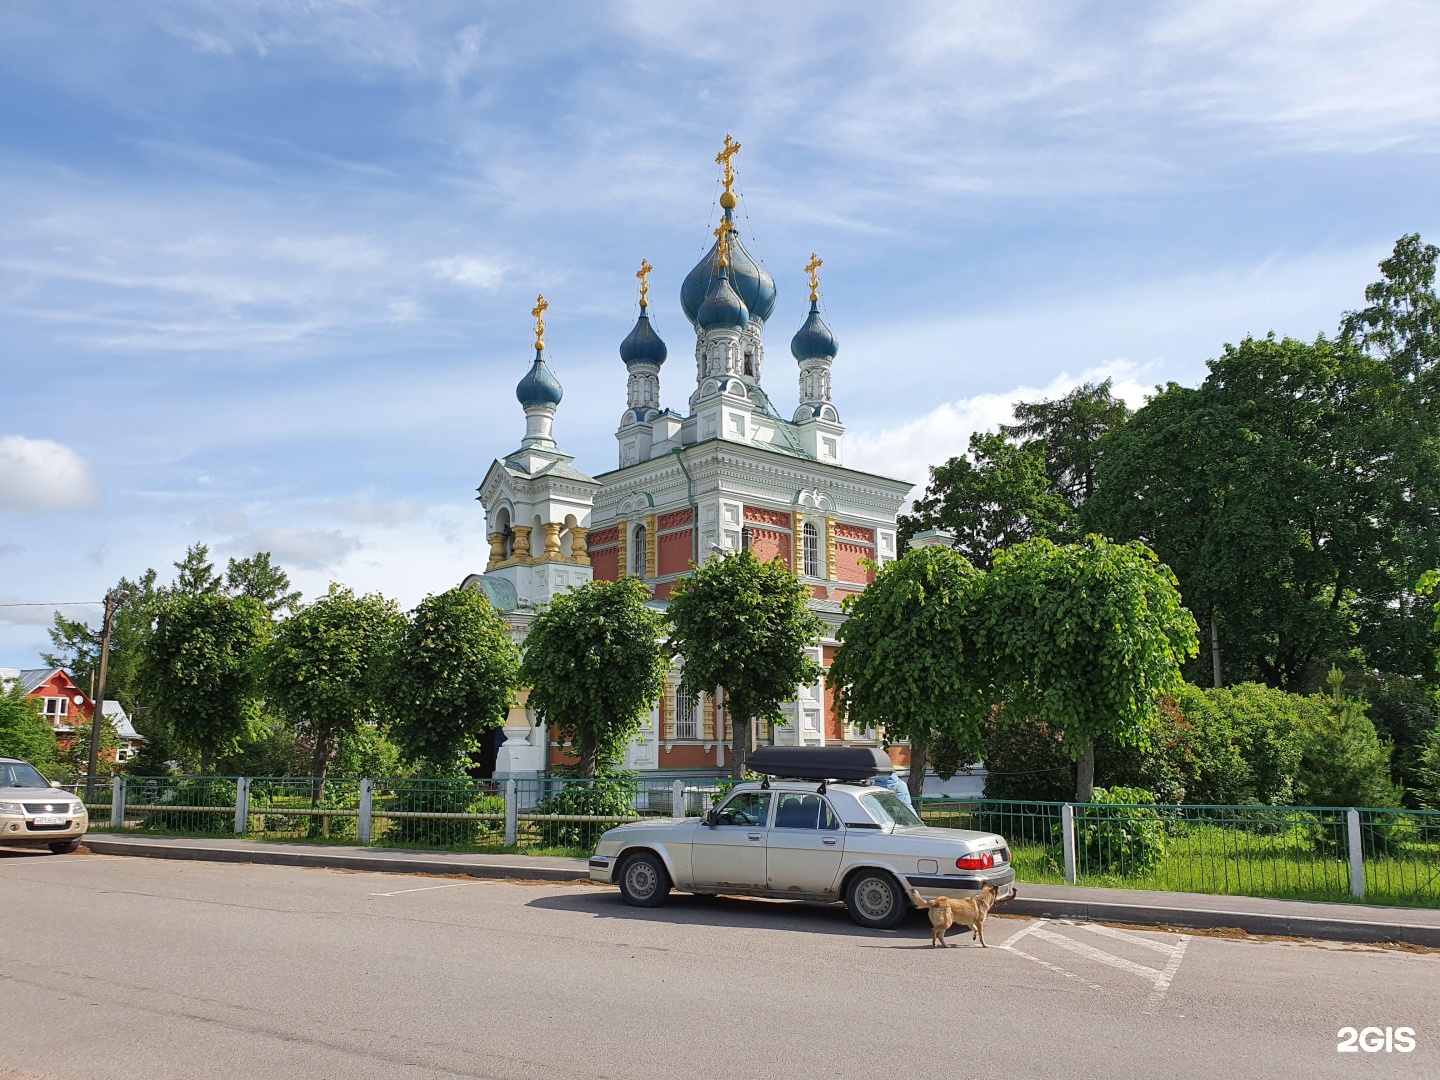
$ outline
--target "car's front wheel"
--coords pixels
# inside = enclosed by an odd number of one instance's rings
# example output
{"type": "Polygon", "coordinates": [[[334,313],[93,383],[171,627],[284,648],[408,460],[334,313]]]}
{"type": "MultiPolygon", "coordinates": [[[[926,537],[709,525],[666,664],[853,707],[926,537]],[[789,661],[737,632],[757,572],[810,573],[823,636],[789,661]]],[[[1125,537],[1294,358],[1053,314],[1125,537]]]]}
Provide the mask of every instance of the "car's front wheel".
{"type": "Polygon", "coordinates": [[[908,902],[898,882],[893,875],[884,871],[861,871],[851,878],[846,889],[846,906],[853,920],[861,926],[874,929],[888,929],[898,924],[906,915],[908,902]]]}
{"type": "Polygon", "coordinates": [[[63,854],[69,854],[75,852],[80,847],[81,841],[77,839],[75,840],[55,842],[48,845],[51,852],[58,855],[63,854]]]}
{"type": "Polygon", "coordinates": [[[641,907],[654,907],[665,903],[672,886],[670,877],[661,859],[651,852],[639,852],[625,858],[620,867],[618,879],[622,897],[628,905],[641,907]]]}

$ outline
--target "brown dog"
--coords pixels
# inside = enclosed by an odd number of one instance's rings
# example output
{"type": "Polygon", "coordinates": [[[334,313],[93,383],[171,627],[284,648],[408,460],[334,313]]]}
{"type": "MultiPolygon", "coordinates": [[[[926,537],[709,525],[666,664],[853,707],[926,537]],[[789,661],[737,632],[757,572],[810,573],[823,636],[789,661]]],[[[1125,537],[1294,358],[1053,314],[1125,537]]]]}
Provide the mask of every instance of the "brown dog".
{"type": "Polygon", "coordinates": [[[944,940],[944,935],[952,925],[958,924],[973,929],[972,940],[977,937],[983,947],[988,947],[983,937],[983,926],[986,916],[992,908],[1015,898],[1018,892],[1013,888],[1010,894],[1003,898],[999,898],[998,889],[993,885],[986,883],[975,896],[963,900],[941,896],[932,901],[925,900],[917,890],[911,889],[912,897],[917,906],[928,909],[932,928],[932,946],[949,948],[949,943],[944,940]]]}

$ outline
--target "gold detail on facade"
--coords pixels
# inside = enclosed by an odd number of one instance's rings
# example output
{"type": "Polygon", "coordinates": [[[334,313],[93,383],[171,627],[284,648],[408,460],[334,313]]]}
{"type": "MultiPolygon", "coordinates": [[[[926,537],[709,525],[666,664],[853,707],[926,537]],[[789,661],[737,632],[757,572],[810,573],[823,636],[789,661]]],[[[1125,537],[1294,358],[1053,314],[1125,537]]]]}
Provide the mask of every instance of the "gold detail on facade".
{"type": "Polygon", "coordinates": [[[702,706],[702,740],[712,742],[716,740],[716,715],[715,702],[713,696],[709,694],[701,694],[702,706]]]}
{"type": "Polygon", "coordinates": [[[729,233],[731,226],[728,220],[723,220],[714,232],[717,238],[717,265],[723,268],[728,266],[729,240],[729,233]]]}
{"type": "Polygon", "coordinates": [[[646,549],[645,556],[646,578],[653,580],[657,575],[658,553],[658,532],[656,524],[656,515],[652,513],[646,516],[646,549]]]}
{"type": "Polygon", "coordinates": [[[804,552],[803,529],[804,525],[803,514],[796,510],[792,514],[792,559],[791,570],[798,575],[803,575],[804,569],[804,552]]]}
{"type": "Polygon", "coordinates": [[[639,303],[642,309],[648,307],[648,277],[654,267],[643,258],[641,265],[635,276],[640,280],[640,286],[639,303]]]}
{"type": "Polygon", "coordinates": [[[543,560],[548,561],[560,561],[562,557],[561,552],[560,534],[563,526],[559,523],[553,522],[543,524],[544,535],[543,560]]]}
{"type": "Polygon", "coordinates": [[[727,133],[724,143],[724,149],[716,156],[715,161],[724,167],[723,181],[724,189],[720,199],[721,207],[727,210],[732,210],[736,204],[736,198],[733,192],[735,177],[733,158],[742,146],[727,133]]]}
{"type": "Polygon", "coordinates": [[[528,563],[533,561],[531,556],[530,539],[532,526],[514,526],[512,530],[514,539],[512,554],[513,561],[519,563],[528,563]]]}
{"type": "Polygon", "coordinates": [[[810,259],[804,269],[809,276],[809,284],[810,292],[809,299],[812,303],[818,301],[819,278],[818,273],[819,268],[823,265],[823,261],[813,252],[810,259]]]}
{"type": "Polygon", "coordinates": [[[617,521],[618,536],[617,559],[617,579],[629,576],[629,524],[626,520],[617,521]]]}
{"type": "Polygon", "coordinates": [[[537,297],[537,303],[530,313],[535,320],[535,348],[539,351],[543,351],[545,347],[544,337],[545,331],[544,313],[550,306],[541,293],[537,297]]]}
{"type": "Polygon", "coordinates": [[[835,520],[827,517],[825,521],[826,569],[826,578],[832,581],[837,580],[836,552],[837,548],[835,520]]]}
{"type": "Polygon", "coordinates": [[[493,569],[506,559],[506,538],[504,532],[494,532],[487,535],[490,545],[490,553],[486,572],[493,569]]]}
{"type": "Polygon", "coordinates": [[[575,526],[571,528],[572,544],[571,560],[574,562],[588,565],[590,561],[587,548],[588,529],[580,526],[575,526]]]}

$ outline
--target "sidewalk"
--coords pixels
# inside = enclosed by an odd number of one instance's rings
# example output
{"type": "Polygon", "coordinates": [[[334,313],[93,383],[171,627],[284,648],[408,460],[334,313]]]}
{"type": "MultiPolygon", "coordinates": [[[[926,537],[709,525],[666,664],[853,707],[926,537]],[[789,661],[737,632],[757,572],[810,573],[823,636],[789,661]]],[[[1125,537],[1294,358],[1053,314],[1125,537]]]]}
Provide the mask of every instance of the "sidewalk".
{"type": "MultiPolygon", "coordinates": [[[[1440,948],[1440,910],[1070,886],[1018,884],[1019,898],[1005,906],[1004,914],[1149,926],[1165,925],[1190,929],[1238,929],[1249,933],[1359,942],[1393,942],[1440,948]]],[[[225,839],[206,839],[92,834],[85,839],[85,847],[98,854],[347,869],[368,871],[551,881],[576,881],[588,878],[587,860],[577,858],[401,850],[370,847],[291,844],[225,839]]]]}

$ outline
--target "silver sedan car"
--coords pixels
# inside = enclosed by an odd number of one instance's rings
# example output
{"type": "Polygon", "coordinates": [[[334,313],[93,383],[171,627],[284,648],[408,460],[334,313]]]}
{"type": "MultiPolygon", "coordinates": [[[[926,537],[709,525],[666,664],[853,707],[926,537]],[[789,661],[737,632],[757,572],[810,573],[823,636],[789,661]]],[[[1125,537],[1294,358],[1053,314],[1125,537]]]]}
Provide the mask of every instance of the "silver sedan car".
{"type": "Polygon", "coordinates": [[[662,904],[672,889],[693,893],[759,896],[823,902],[843,900],[857,924],[884,929],[896,925],[913,905],[913,891],[928,899],[941,895],[964,896],[989,883],[1001,888],[1015,880],[1007,842],[998,834],[929,827],[891,791],[862,782],[780,781],[742,783],[702,818],[650,820],[620,826],[604,833],[589,864],[592,881],[617,884],[626,903],[646,907],[662,904]]]}
{"type": "Polygon", "coordinates": [[[0,757],[0,845],[43,846],[58,854],[66,854],[77,850],[88,828],[88,815],[84,804],[76,797],[54,788],[39,771],[27,762],[17,759],[0,757]]]}

